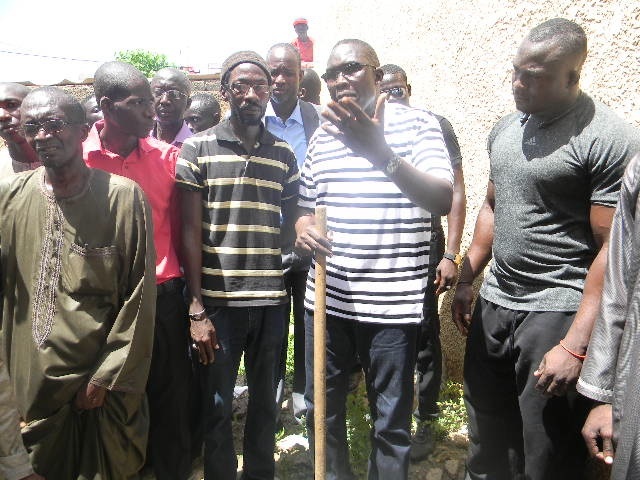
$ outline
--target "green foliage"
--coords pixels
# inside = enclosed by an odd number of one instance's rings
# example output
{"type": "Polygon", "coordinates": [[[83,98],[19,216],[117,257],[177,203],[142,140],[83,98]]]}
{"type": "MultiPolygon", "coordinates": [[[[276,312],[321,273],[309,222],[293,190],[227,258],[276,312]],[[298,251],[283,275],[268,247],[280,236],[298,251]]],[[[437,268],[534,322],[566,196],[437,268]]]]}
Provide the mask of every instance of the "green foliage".
{"type": "Polygon", "coordinates": [[[468,420],[463,397],[463,389],[462,384],[450,381],[448,381],[443,387],[440,393],[438,404],[440,411],[440,415],[437,420],[434,429],[439,438],[443,438],[450,434],[460,431],[466,425],[468,420]]]}
{"type": "Polygon", "coordinates": [[[365,382],[366,381],[362,380],[355,391],[350,393],[347,398],[347,436],[349,448],[351,466],[356,478],[366,478],[368,458],[371,448],[370,436],[371,428],[371,420],[365,382]]]}
{"type": "Polygon", "coordinates": [[[134,50],[128,50],[117,52],[115,56],[116,60],[126,62],[131,64],[137,68],[148,77],[152,77],[159,69],[170,66],[174,67],[177,65],[168,62],[166,55],[154,53],[152,52],[140,49],[136,49],[134,50]]]}
{"type": "Polygon", "coordinates": [[[286,359],[285,378],[285,382],[290,385],[294,384],[293,383],[294,375],[294,337],[293,318],[292,316],[288,334],[287,355],[286,359]]]}

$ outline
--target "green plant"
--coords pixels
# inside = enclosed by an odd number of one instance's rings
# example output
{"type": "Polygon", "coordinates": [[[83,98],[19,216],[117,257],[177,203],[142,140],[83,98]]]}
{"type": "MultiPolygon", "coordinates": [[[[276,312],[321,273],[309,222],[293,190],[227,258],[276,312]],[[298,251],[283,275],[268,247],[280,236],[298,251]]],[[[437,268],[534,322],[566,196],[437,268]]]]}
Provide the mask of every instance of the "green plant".
{"type": "Polygon", "coordinates": [[[367,395],[365,382],[361,381],[356,390],[348,395],[347,400],[347,437],[352,468],[356,478],[363,478],[366,476],[368,459],[371,448],[370,436],[371,428],[371,419],[367,395]]]}
{"type": "Polygon", "coordinates": [[[443,438],[453,433],[460,431],[467,423],[467,415],[464,403],[463,394],[463,388],[462,384],[448,380],[440,392],[438,404],[440,410],[440,414],[435,424],[434,429],[439,438],[443,438]]]}
{"type": "Polygon", "coordinates": [[[162,68],[170,66],[174,67],[177,65],[168,62],[166,55],[139,49],[134,50],[128,50],[117,52],[115,55],[116,60],[126,62],[131,64],[137,68],[148,77],[152,77],[156,72],[162,68]]]}

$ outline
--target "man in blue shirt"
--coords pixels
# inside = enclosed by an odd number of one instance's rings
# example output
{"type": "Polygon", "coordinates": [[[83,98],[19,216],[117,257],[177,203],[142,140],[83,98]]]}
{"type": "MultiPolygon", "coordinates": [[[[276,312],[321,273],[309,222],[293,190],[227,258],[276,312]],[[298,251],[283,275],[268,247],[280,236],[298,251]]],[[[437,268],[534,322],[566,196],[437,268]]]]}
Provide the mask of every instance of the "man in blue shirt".
{"type": "MultiPolygon", "coordinates": [[[[319,117],[315,106],[298,98],[300,82],[303,76],[299,51],[292,45],[285,42],[271,46],[266,58],[273,84],[271,99],[266,111],[264,119],[266,128],[274,135],[286,141],[294,151],[299,168],[303,166],[309,141],[319,124],[319,117]]],[[[282,247],[286,289],[293,307],[294,323],[294,375],[292,400],[294,417],[300,420],[306,411],[304,400],[305,379],[304,360],[304,309],[303,305],[307,276],[311,257],[302,258],[293,253],[293,244],[288,240],[282,247]]],[[[281,405],[284,395],[284,377],[287,351],[288,329],[291,307],[286,312],[286,325],[281,357],[276,378],[278,379],[276,402],[281,405]]],[[[289,235],[283,235],[283,239],[296,238],[289,235]]]]}

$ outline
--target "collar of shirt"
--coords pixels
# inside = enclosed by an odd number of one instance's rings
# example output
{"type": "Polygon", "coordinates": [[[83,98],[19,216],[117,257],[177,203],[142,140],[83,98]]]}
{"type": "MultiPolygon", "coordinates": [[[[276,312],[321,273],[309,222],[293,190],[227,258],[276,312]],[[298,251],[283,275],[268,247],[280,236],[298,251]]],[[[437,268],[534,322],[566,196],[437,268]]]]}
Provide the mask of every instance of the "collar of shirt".
{"type": "MultiPolygon", "coordinates": [[[[99,134],[104,127],[104,120],[100,120],[94,124],[89,133],[87,138],[83,143],[83,148],[86,153],[96,151],[109,156],[114,157],[119,156],[103,147],[99,134]]],[[[156,148],[145,138],[138,138],[138,148],[145,153],[150,152],[156,148]]]]}
{"type": "Polygon", "coordinates": [[[298,100],[294,109],[288,119],[283,122],[276,114],[273,108],[271,100],[268,104],[264,117],[266,126],[268,121],[273,121],[269,119],[273,119],[285,125],[289,123],[289,121],[294,121],[303,126],[303,121],[300,106],[299,100],[298,100]]]}
{"type": "Polygon", "coordinates": [[[271,102],[268,104],[264,119],[266,128],[275,136],[287,142],[294,152],[299,168],[303,165],[306,156],[307,146],[307,141],[300,106],[299,100],[290,117],[283,122],[274,112],[271,102]]]}
{"type": "MultiPolygon", "coordinates": [[[[241,144],[241,140],[236,136],[231,125],[230,119],[225,119],[216,126],[216,132],[215,132],[217,140],[241,144]]],[[[259,134],[258,143],[271,145],[275,144],[276,138],[261,124],[261,129],[259,134]]]]}
{"type": "MultiPolygon", "coordinates": [[[[185,140],[191,137],[193,134],[184,120],[181,128],[171,143],[173,145],[177,147],[181,147],[185,140]]],[[[157,139],[157,122],[150,132],[149,136],[157,139]]]]}

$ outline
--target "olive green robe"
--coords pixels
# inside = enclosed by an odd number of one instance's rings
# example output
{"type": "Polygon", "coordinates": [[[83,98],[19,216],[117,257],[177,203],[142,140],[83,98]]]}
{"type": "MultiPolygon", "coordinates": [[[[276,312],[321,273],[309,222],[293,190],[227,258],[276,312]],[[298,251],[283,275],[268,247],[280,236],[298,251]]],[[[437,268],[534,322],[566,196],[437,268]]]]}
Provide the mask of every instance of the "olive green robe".
{"type": "Polygon", "coordinates": [[[148,427],[148,415],[144,393],[152,349],[155,302],[155,264],[150,213],[142,190],[130,180],[93,169],[85,190],[73,198],[57,199],[44,187],[44,172],[42,168],[17,175],[0,183],[0,251],[3,297],[1,328],[2,343],[19,413],[27,424],[21,432],[35,470],[48,479],[135,479],[144,461],[148,427]],[[88,382],[108,388],[104,407],[79,412],[74,405],[75,394],[88,382]]]}

